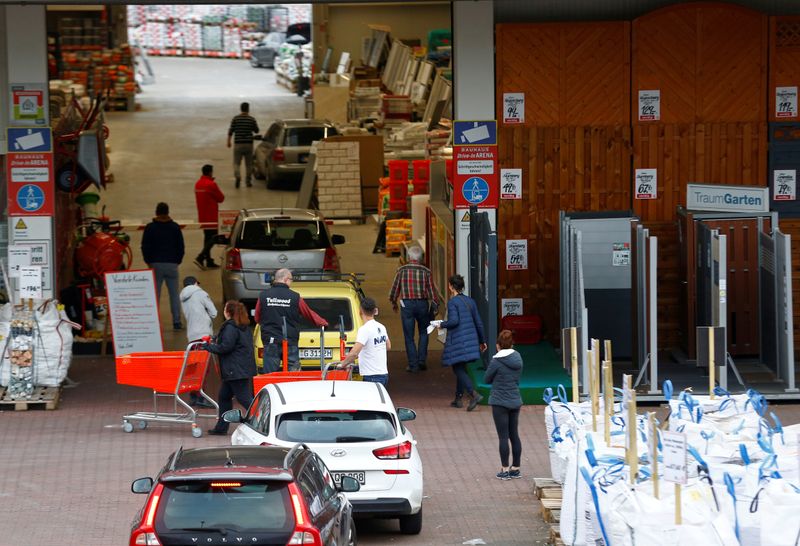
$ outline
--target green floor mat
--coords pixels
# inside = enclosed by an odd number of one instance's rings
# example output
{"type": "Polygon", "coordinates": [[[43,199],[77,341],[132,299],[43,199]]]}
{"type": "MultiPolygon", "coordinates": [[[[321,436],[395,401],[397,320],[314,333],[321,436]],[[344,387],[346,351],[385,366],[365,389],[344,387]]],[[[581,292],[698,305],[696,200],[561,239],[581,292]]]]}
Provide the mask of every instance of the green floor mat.
{"type": "MultiPolygon", "coordinates": [[[[545,388],[550,387],[555,391],[559,384],[563,385],[569,393],[571,386],[571,379],[562,366],[561,361],[553,346],[548,341],[543,341],[534,345],[515,345],[514,347],[521,355],[523,359],[523,371],[520,383],[520,387],[523,403],[536,405],[544,404],[542,397],[545,388]]],[[[484,371],[479,360],[468,365],[468,372],[477,389],[484,397],[483,403],[487,404],[490,391],[490,385],[483,383],[484,371]]]]}

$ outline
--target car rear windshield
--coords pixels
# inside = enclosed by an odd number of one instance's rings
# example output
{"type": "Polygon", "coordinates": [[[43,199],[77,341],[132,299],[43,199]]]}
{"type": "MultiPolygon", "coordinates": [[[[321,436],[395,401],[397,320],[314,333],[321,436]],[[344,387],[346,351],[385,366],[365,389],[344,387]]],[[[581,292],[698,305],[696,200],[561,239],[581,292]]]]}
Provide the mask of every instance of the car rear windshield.
{"type": "Polygon", "coordinates": [[[327,232],[318,221],[265,219],[263,220],[249,220],[243,223],[243,228],[236,245],[239,249],[278,251],[287,251],[317,249],[327,248],[330,244],[328,239],[327,232]]]}
{"type": "Polygon", "coordinates": [[[157,532],[197,530],[212,528],[268,532],[289,532],[294,526],[294,518],[288,493],[287,483],[281,482],[242,482],[239,487],[215,487],[212,482],[194,482],[166,483],[158,509],[157,520],[157,532]]]}
{"type": "MultiPolygon", "coordinates": [[[[330,331],[338,331],[340,322],[340,315],[343,319],[345,332],[353,330],[353,319],[351,311],[351,303],[349,299],[317,298],[311,298],[303,297],[304,300],[311,309],[325,319],[330,325],[326,328],[330,331]]],[[[300,330],[319,330],[315,325],[303,317],[300,326],[300,330]]]]}
{"type": "Polygon", "coordinates": [[[364,410],[348,411],[310,411],[292,412],[281,415],[278,420],[276,434],[278,439],[294,442],[329,443],[345,443],[389,440],[396,437],[396,432],[391,415],[385,412],[364,410]]]}
{"type": "Polygon", "coordinates": [[[289,127],[286,131],[284,141],[284,146],[288,147],[301,146],[311,146],[312,142],[320,140],[329,136],[337,135],[336,129],[329,127],[289,127]]]}

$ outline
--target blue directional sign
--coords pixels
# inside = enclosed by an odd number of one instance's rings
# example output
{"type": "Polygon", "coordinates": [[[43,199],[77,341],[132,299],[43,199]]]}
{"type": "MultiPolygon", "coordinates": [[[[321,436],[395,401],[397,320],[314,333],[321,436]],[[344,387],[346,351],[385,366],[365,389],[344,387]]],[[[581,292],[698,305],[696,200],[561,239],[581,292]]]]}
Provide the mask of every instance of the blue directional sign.
{"type": "Polygon", "coordinates": [[[453,126],[454,130],[454,139],[453,144],[456,146],[492,146],[497,145],[497,133],[496,120],[485,120],[483,121],[455,121],[453,126]]]}
{"type": "Polygon", "coordinates": [[[31,153],[52,152],[52,141],[50,128],[18,128],[8,128],[8,152],[27,152],[31,153]]]}
{"type": "Polygon", "coordinates": [[[32,184],[26,184],[21,187],[17,193],[16,198],[18,206],[27,212],[35,212],[42,208],[44,204],[45,198],[43,190],[39,186],[32,184]]]}
{"type": "Polygon", "coordinates": [[[462,188],[462,194],[466,201],[473,205],[478,205],[484,202],[489,197],[489,185],[485,179],[478,177],[472,177],[467,179],[462,188]]]}

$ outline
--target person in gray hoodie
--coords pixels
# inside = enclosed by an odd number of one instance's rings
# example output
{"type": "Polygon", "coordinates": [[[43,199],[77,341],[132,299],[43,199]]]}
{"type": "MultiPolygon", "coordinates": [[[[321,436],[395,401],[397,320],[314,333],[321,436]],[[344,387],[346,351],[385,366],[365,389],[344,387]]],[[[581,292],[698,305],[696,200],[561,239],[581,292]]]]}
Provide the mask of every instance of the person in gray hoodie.
{"type": "MultiPolygon", "coordinates": [[[[192,276],[186,276],[183,281],[183,288],[180,294],[180,301],[182,310],[186,323],[187,342],[199,341],[204,337],[213,335],[213,320],[217,315],[217,310],[207,292],[201,288],[196,278],[192,276]]],[[[190,395],[190,404],[199,407],[214,407],[198,395],[197,391],[192,391],[190,395]]]]}
{"type": "Polygon", "coordinates": [[[497,479],[505,480],[521,478],[520,465],[522,446],[518,431],[519,418],[522,401],[519,386],[523,365],[522,357],[513,347],[513,333],[508,330],[502,330],[497,337],[497,352],[492,359],[485,373],[484,382],[491,385],[491,392],[488,402],[492,409],[493,418],[499,441],[499,450],[502,470],[496,474],[497,479]],[[512,462],[509,467],[509,451],[511,451],[512,462]]]}

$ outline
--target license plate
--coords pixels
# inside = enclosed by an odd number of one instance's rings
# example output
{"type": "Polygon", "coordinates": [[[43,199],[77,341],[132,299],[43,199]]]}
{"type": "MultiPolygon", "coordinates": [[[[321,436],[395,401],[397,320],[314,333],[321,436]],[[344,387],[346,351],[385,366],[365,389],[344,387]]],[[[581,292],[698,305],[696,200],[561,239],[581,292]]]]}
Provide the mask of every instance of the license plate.
{"type": "Polygon", "coordinates": [[[337,485],[341,483],[341,476],[349,476],[357,480],[360,485],[365,485],[365,471],[349,471],[347,472],[331,472],[334,481],[337,485]]]}
{"type": "Polygon", "coordinates": [[[308,154],[302,154],[300,155],[299,156],[299,162],[302,163],[307,163],[308,161],[308,154]]]}
{"type": "Polygon", "coordinates": [[[272,278],[271,273],[264,273],[264,283],[266,284],[270,284],[272,280],[272,278]]]}
{"type": "MultiPolygon", "coordinates": [[[[299,349],[299,355],[301,359],[314,359],[319,360],[320,356],[320,349],[299,349]]],[[[325,359],[332,359],[332,349],[326,348],[325,351],[325,359]]]]}

